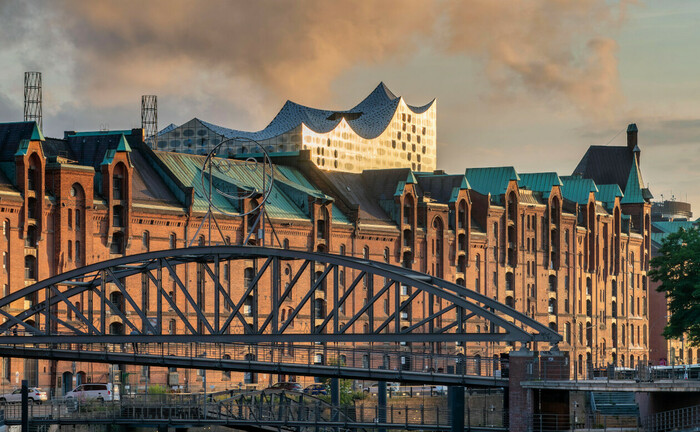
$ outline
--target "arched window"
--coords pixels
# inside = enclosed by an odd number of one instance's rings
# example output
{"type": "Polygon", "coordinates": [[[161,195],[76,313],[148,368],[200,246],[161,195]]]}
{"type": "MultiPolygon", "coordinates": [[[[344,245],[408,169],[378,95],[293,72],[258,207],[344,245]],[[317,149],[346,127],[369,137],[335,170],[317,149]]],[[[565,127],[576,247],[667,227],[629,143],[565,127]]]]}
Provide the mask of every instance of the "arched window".
{"type": "Polygon", "coordinates": [[[549,291],[552,292],[556,292],[557,290],[557,277],[554,275],[550,275],[548,280],[549,282],[549,291]]]}
{"type": "Polygon", "coordinates": [[[125,167],[123,163],[118,163],[115,167],[113,172],[112,181],[112,200],[119,200],[126,199],[125,192],[125,177],[126,171],[125,167]]]}
{"type": "Polygon", "coordinates": [[[317,221],[317,239],[321,240],[323,239],[327,239],[327,233],[329,218],[328,211],[325,207],[321,207],[320,212],[319,218],[317,221]]]}
{"type": "Polygon", "coordinates": [[[110,294],[109,298],[110,302],[121,312],[124,313],[125,309],[125,301],[124,297],[120,291],[114,291],[110,294]]]}
{"type": "Polygon", "coordinates": [[[25,279],[30,280],[37,280],[37,263],[36,258],[32,255],[26,255],[25,258],[25,279]]]}
{"type": "Polygon", "coordinates": [[[27,229],[27,233],[25,239],[25,246],[34,248],[37,247],[38,230],[37,229],[36,225],[31,224],[33,225],[29,225],[27,229]]]}
{"type": "Polygon", "coordinates": [[[550,298],[548,301],[548,313],[551,314],[557,314],[557,302],[556,298],[550,298]]]}
{"type": "Polygon", "coordinates": [[[316,298],[314,301],[314,318],[317,319],[324,319],[326,316],[326,304],[325,300],[320,298],[316,298]]]}
{"type": "Polygon", "coordinates": [[[112,335],[123,335],[124,333],[124,325],[120,322],[114,322],[109,325],[109,333],[112,335]]]}
{"type": "Polygon", "coordinates": [[[467,203],[465,200],[461,200],[458,208],[458,212],[457,225],[458,229],[466,229],[468,225],[468,220],[467,203]]]}
{"type": "Polygon", "coordinates": [[[73,260],[73,244],[71,240],[68,240],[68,245],[67,250],[68,260],[71,261],[73,260]]]}
{"type": "Polygon", "coordinates": [[[514,300],[512,296],[507,296],[505,300],[506,307],[507,306],[514,308],[514,300]]]}
{"type": "Polygon", "coordinates": [[[73,213],[72,209],[69,208],[67,211],[67,218],[68,228],[71,229],[73,228],[73,213]]]}
{"type": "Polygon", "coordinates": [[[150,235],[148,231],[144,231],[142,235],[142,247],[144,251],[149,252],[150,250],[150,235]]]}
{"type": "MultiPolygon", "coordinates": [[[[227,381],[231,379],[231,374],[230,370],[226,370],[222,372],[222,378],[227,381]]],[[[231,358],[231,356],[227,354],[224,354],[222,357],[223,360],[230,360],[231,358]]]]}
{"type": "Polygon", "coordinates": [[[124,254],[124,234],[121,232],[115,232],[112,237],[112,242],[110,246],[110,254],[124,254]]]}
{"type": "Polygon", "coordinates": [[[414,201],[412,195],[406,195],[404,200],[403,213],[403,221],[404,225],[412,226],[414,222],[414,217],[413,213],[414,201]]]}
{"type": "Polygon", "coordinates": [[[170,233],[169,238],[169,248],[172,249],[176,249],[177,247],[177,238],[175,233],[170,233]]]}
{"type": "Polygon", "coordinates": [[[81,230],[82,224],[81,216],[81,212],[80,209],[76,209],[75,212],[75,230],[77,231],[81,230]]]}

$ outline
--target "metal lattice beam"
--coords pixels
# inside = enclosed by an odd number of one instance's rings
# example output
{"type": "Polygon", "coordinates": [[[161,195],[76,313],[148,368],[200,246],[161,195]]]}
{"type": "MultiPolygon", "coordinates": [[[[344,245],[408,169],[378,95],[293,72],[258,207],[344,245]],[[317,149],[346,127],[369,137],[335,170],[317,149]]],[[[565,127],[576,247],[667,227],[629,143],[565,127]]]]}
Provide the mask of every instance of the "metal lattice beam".
{"type": "Polygon", "coordinates": [[[49,278],[0,299],[0,313],[7,319],[0,327],[0,342],[9,343],[55,342],[88,343],[237,341],[250,343],[271,342],[305,342],[328,343],[366,342],[428,342],[503,341],[527,343],[535,340],[557,344],[562,338],[546,326],[488,297],[450,282],[402,267],[345,256],[247,246],[212,246],[160,251],[118,258],[90,265],[49,278]],[[476,318],[490,322],[492,333],[468,333],[463,323],[476,318]],[[241,284],[242,275],[233,276],[231,264],[253,262],[252,271],[241,284]],[[353,306],[348,301],[361,283],[366,286],[365,303],[353,306]],[[182,278],[183,266],[197,266],[197,282],[193,285],[182,278]],[[12,307],[27,296],[37,296],[41,301],[27,309],[12,307]],[[285,262],[296,268],[285,287],[280,268],[285,262]],[[426,316],[409,311],[419,311],[421,296],[431,301],[431,309],[426,316]],[[395,306],[389,315],[380,314],[384,301],[393,301],[395,306]],[[169,275],[174,287],[171,293],[163,288],[163,274],[169,275]],[[338,275],[342,271],[353,280],[346,290],[338,275]],[[221,262],[228,265],[228,280],[220,270],[221,262]],[[292,310],[288,317],[281,319],[281,309],[292,310]],[[175,334],[166,324],[175,319],[175,334]],[[366,324],[366,330],[356,331],[359,323],[366,324]],[[433,305],[433,299],[441,299],[440,307],[433,305]],[[374,284],[382,287],[375,292],[374,284]]]}

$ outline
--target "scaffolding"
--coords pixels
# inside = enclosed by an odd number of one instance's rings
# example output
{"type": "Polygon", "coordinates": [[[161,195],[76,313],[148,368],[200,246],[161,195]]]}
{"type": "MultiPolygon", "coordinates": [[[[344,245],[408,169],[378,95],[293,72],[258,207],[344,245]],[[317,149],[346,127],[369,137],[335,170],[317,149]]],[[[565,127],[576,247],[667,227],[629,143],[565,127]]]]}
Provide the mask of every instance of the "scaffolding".
{"type": "Polygon", "coordinates": [[[142,95],[141,106],[141,123],[144,130],[144,140],[150,144],[151,148],[155,149],[156,145],[157,125],[157,95],[142,95]]]}
{"type": "Polygon", "coordinates": [[[24,121],[35,121],[40,129],[38,130],[43,130],[42,111],[42,79],[41,72],[25,72],[24,79],[24,121]]]}

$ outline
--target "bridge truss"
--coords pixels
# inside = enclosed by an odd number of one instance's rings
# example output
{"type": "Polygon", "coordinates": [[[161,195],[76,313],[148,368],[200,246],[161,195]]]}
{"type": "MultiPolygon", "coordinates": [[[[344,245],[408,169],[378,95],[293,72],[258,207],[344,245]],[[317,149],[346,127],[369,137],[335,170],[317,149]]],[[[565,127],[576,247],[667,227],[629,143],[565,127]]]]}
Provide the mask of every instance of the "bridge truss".
{"type": "Polygon", "coordinates": [[[0,299],[0,314],[5,320],[0,326],[0,344],[89,350],[88,344],[103,344],[113,351],[138,353],[139,347],[154,343],[185,346],[189,344],[241,344],[252,347],[268,346],[278,350],[306,344],[315,350],[360,346],[404,352],[417,351],[417,346],[433,348],[438,344],[476,342],[544,342],[555,345],[562,339],[555,331],[499,302],[462,286],[409,269],[354,257],[250,246],[207,246],[152,252],[112,259],[83,267],[43,280],[0,299]],[[477,321],[486,325],[487,332],[469,331],[477,321]]]}

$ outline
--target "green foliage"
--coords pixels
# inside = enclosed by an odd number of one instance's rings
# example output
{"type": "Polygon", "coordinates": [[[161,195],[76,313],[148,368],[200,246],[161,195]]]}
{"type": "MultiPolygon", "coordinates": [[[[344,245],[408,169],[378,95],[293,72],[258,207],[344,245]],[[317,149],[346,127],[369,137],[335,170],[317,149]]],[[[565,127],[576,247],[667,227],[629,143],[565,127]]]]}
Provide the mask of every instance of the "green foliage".
{"type": "Polygon", "coordinates": [[[685,334],[692,345],[700,345],[700,227],[687,230],[681,229],[676,233],[670,234],[665,238],[659,251],[659,256],[652,259],[649,274],[652,280],[662,283],[657,290],[666,293],[670,317],[664,332],[666,338],[679,338],[685,334]]]}
{"type": "MultiPolygon", "coordinates": [[[[352,406],[356,400],[363,400],[367,395],[361,391],[353,391],[352,387],[353,385],[353,380],[349,379],[339,379],[339,388],[340,406],[352,406]]],[[[323,380],[329,395],[321,396],[319,397],[323,400],[330,403],[331,399],[331,378],[327,378],[323,380]]],[[[340,364],[344,365],[344,361],[339,358],[334,359],[330,359],[328,363],[330,365],[336,366],[340,364]]]]}
{"type": "Polygon", "coordinates": [[[164,386],[160,385],[152,385],[148,387],[148,394],[164,394],[168,393],[168,389],[164,386]]]}

